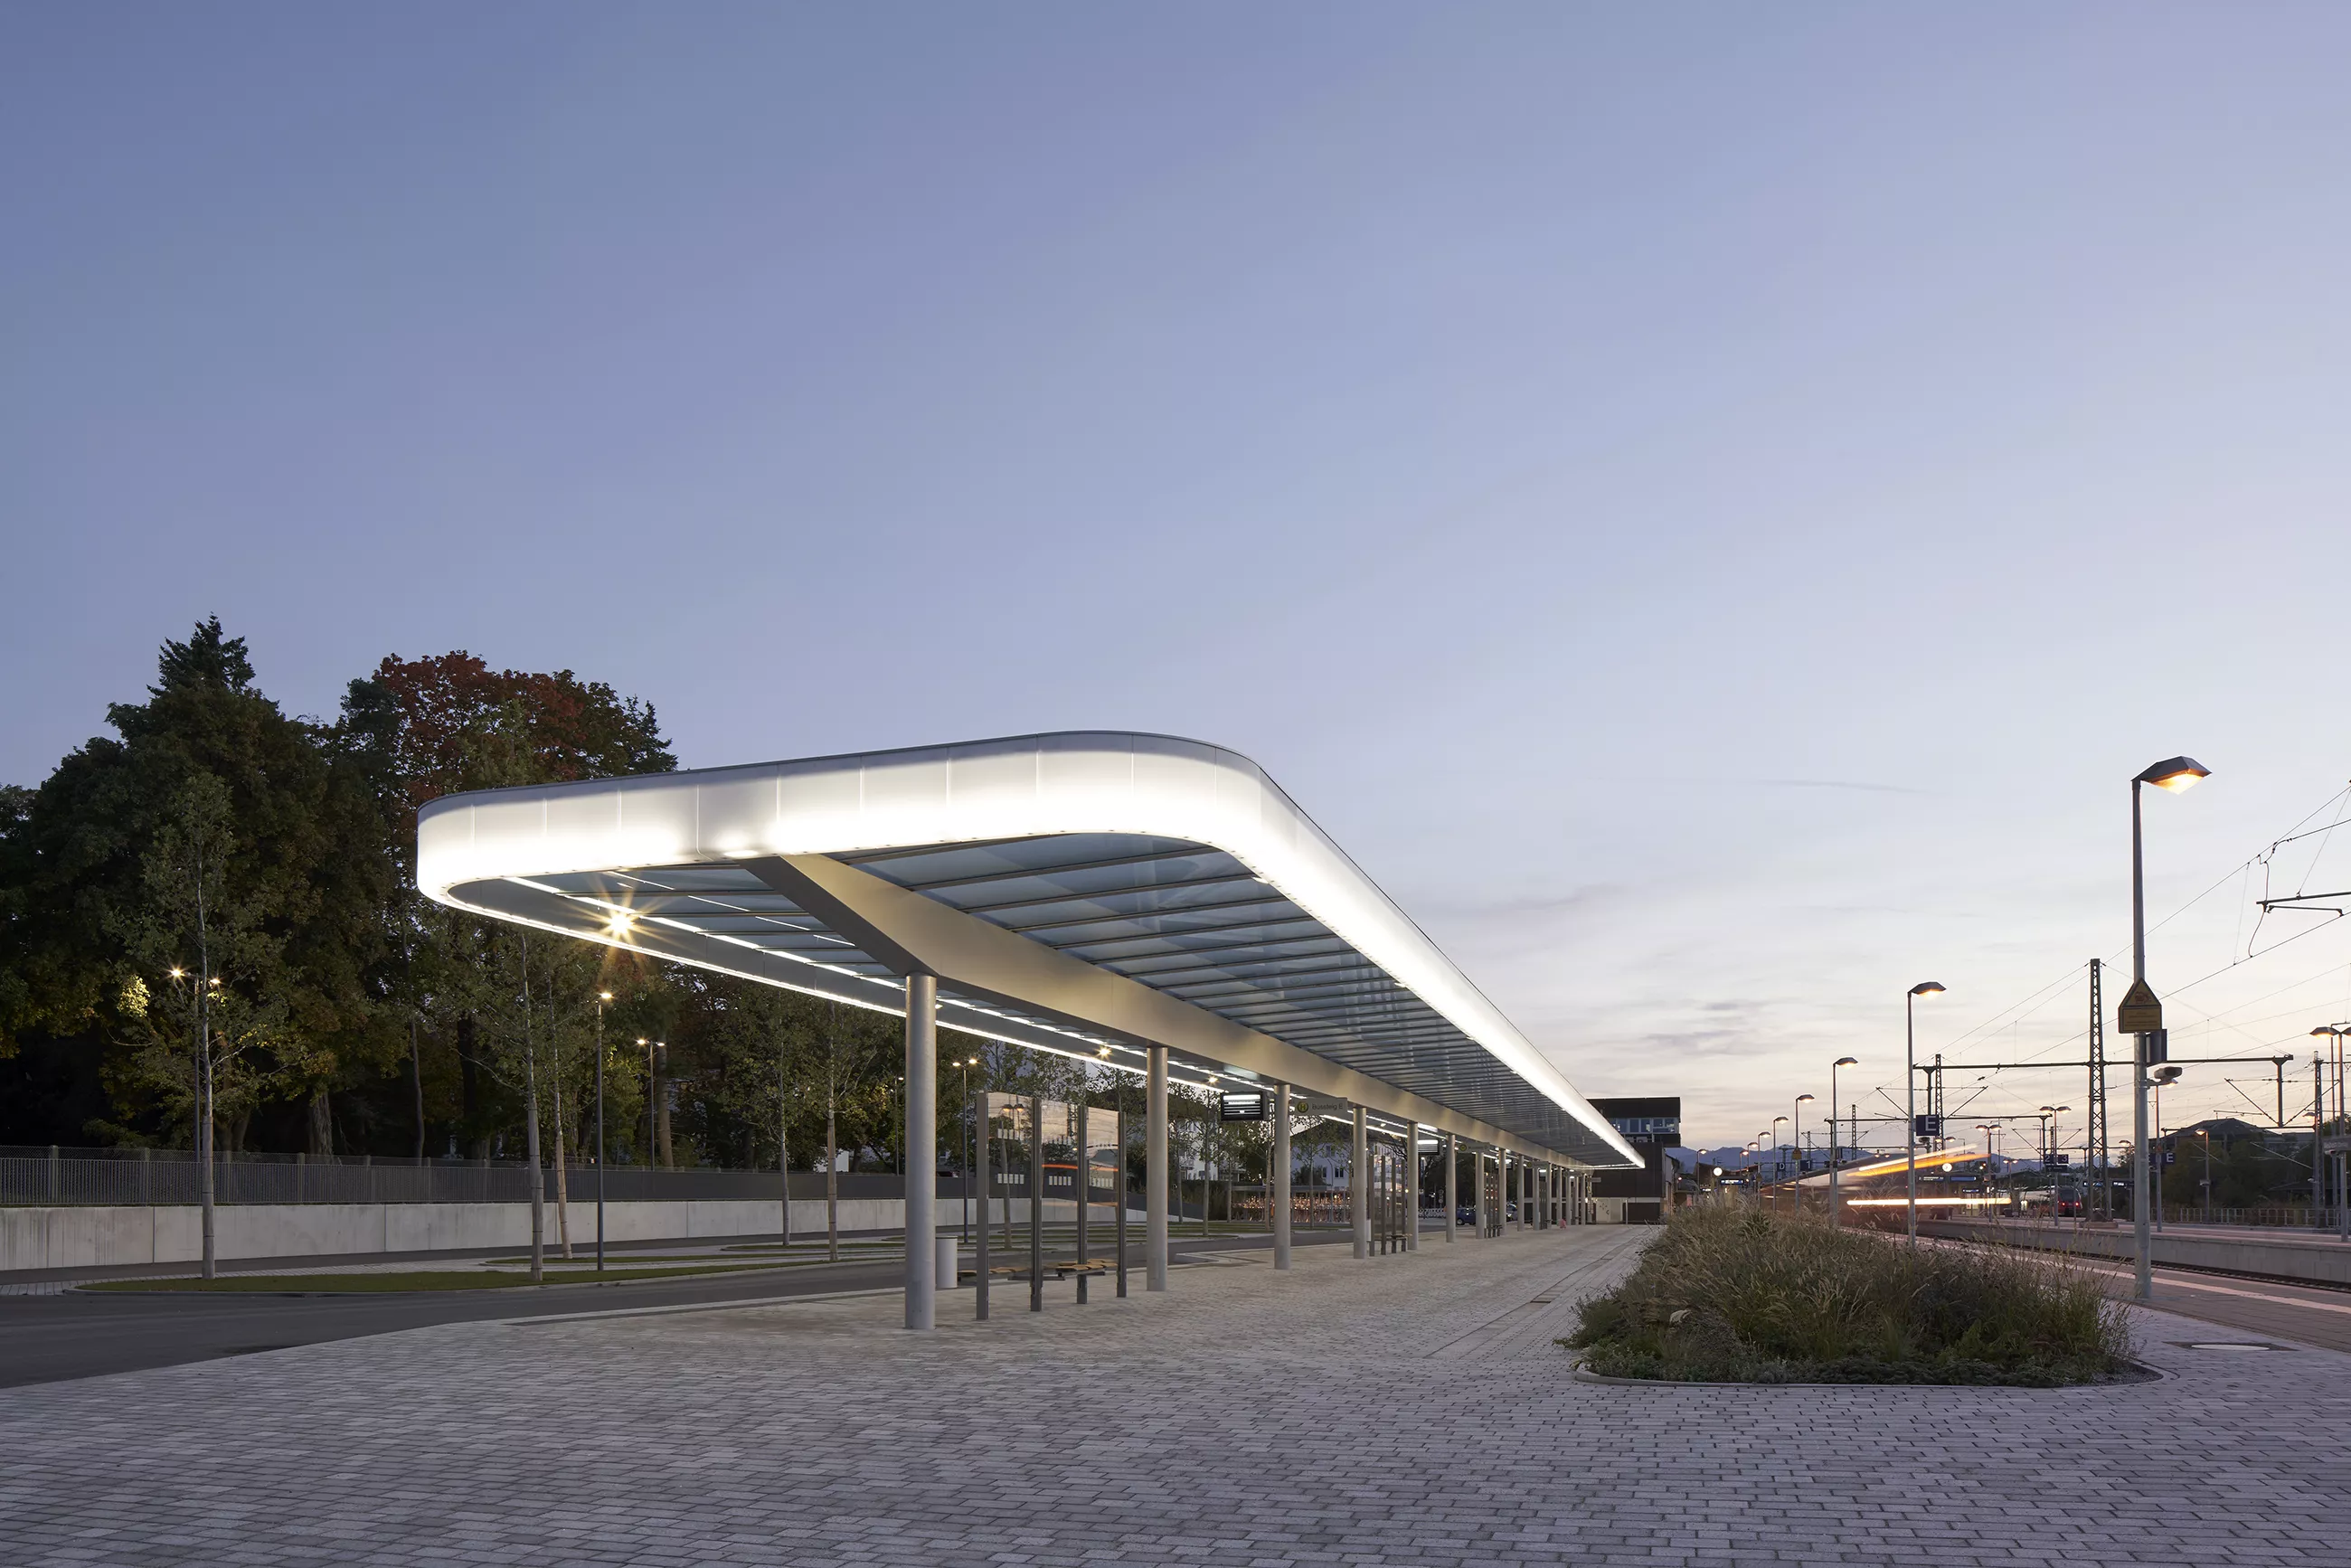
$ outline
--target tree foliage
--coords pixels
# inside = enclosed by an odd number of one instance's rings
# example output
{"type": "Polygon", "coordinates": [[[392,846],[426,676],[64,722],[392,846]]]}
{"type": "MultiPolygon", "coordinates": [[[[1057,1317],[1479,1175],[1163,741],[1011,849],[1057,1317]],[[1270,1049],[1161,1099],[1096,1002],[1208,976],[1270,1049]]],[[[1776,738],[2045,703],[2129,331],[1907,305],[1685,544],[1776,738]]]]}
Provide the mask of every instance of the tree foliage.
{"type": "MultiPolygon", "coordinates": [[[[83,1042],[124,1112],[140,1111],[143,1095],[160,1094],[148,1133],[169,1129],[168,1100],[153,1054],[161,1039],[151,1014],[129,1010],[141,986],[153,995],[164,969],[193,960],[170,888],[183,884],[189,833],[216,834],[221,906],[235,917],[235,1001],[269,1037],[262,1076],[306,1105],[340,1077],[378,1071],[391,1050],[369,982],[381,951],[381,911],[396,894],[383,821],[345,737],[334,727],[287,716],[256,688],[244,640],[227,636],[215,618],[199,625],[188,641],[165,643],[147,702],[110,707],[113,736],[95,738],[69,756],[5,822],[5,988],[0,990],[0,1050],[13,1053],[27,1033],[83,1042]]],[[[144,1136],[118,1122],[98,1132],[144,1136]]]]}
{"type": "MultiPolygon", "coordinates": [[[[212,619],[161,648],[146,699],[109,708],[110,731],[69,754],[37,788],[0,788],[0,1142],[190,1145],[195,1111],[196,955],[205,953],[221,1145],[226,1148],[518,1158],[527,1144],[525,1083],[537,1084],[539,1146],[579,1162],[592,1145],[598,1040],[602,1040],[607,1139],[617,1161],[651,1161],[652,1042],[666,1048],[661,1083],[675,1163],[812,1169],[822,1162],[828,1109],[851,1169],[897,1169],[904,1160],[903,1028],[897,1018],[481,919],[422,898],[412,873],[417,810],[452,791],[670,770],[677,762],[650,706],[573,673],[496,670],[468,652],[384,660],[349,685],[332,723],[286,715],[262,690],[247,644],[212,619]]],[[[957,1148],[963,1083],[1067,1098],[1083,1091],[1084,1070],[1065,1059],[949,1036],[941,1044],[940,1142],[957,1148]]]]}

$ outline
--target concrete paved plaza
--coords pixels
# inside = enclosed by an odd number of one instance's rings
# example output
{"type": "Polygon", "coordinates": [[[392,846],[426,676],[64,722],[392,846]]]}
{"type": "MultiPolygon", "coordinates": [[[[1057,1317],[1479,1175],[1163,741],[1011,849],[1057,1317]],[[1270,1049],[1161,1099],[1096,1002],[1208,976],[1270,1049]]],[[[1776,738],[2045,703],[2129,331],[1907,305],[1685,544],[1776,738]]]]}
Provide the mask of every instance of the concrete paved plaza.
{"type": "Polygon", "coordinates": [[[1575,1383],[1558,1347],[1576,1294],[1614,1273],[1652,1232],[1593,1227],[1489,1241],[1428,1239],[1418,1256],[1355,1261],[1335,1248],[1303,1249],[1287,1277],[1259,1257],[1176,1270],[1169,1295],[1074,1307],[1061,1284],[1040,1317],[1002,1291],[994,1322],[970,1322],[968,1291],[945,1301],[935,1336],[904,1333],[895,1296],[575,1321],[464,1324],[0,1393],[0,1557],[9,1563],[1401,1563],[2329,1564],[2350,1556],[2351,1356],[2313,1350],[2190,1351],[2171,1342],[2247,1337],[2165,1314],[2141,1314],[2144,1355],[2176,1375],[2160,1383],[2079,1391],[1638,1389],[1575,1383]]]}

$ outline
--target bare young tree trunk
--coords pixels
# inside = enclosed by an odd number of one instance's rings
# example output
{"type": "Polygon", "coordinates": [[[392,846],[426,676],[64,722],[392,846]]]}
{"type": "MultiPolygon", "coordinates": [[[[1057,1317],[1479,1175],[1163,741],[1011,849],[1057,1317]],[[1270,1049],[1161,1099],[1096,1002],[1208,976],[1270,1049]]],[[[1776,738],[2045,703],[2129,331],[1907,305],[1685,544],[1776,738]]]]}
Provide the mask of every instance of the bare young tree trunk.
{"type": "Polygon", "coordinates": [[[655,1135],[657,1140],[659,1163],[664,1169],[674,1169],[674,1150],[671,1133],[671,1084],[668,1071],[665,1042],[656,1043],[657,1082],[659,1091],[655,1113],[655,1135]]]}
{"type": "Polygon", "coordinates": [[[413,1010],[410,1021],[411,1048],[415,1129],[414,1158],[419,1166],[423,1163],[426,1135],[423,1100],[421,1077],[421,1055],[418,1041],[418,1022],[413,1010]]]}
{"type": "Polygon", "coordinates": [[[528,977],[528,930],[520,934],[526,1079],[526,1155],[530,1195],[530,1281],[535,1285],[544,1282],[544,1240],[545,1237],[544,1185],[541,1170],[539,1116],[536,1080],[534,1034],[528,977]]]}
{"type": "Polygon", "coordinates": [[[204,1207],[204,1280],[219,1272],[219,1251],[214,1244],[214,1193],[212,1189],[212,1145],[217,1135],[213,1126],[216,1103],[212,1078],[212,929],[204,917],[204,841],[198,840],[195,848],[195,1094],[198,1099],[195,1140],[204,1207]]]}
{"type": "Polygon", "coordinates": [[[207,1280],[216,1277],[215,1188],[215,1089],[209,1028],[209,1002],[212,980],[209,967],[208,932],[200,851],[198,862],[197,898],[199,960],[197,996],[199,1024],[198,1091],[200,1102],[197,1139],[200,1163],[202,1277],[207,1280]]]}
{"type": "Polygon", "coordinates": [[[561,1254],[568,1261],[573,1255],[568,1223],[568,1181],[566,1150],[566,1134],[562,1093],[562,1059],[559,1041],[555,994],[555,977],[551,967],[549,989],[550,1022],[550,1051],[554,1122],[554,1150],[558,1228],[561,1254]]]}
{"type": "Polygon", "coordinates": [[[793,1240],[788,1143],[789,1110],[786,1083],[787,1073],[784,1046],[779,1034],[778,1082],[778,1160],[782,1243],[788,1253],[793,1240]]]}
{"type": "Polygon", "coordinates": [[[568,1170],[566,1155],[566,1128],[563,1109],[560,1074],[559,1071],[551,1076],[554,1121],[554,1157],[557,1201],[558,1233],[562,1257],[569,1260],[573,1255],[568,1223],[568,1170]]]}
{"type": "Polygon", "coordinates": [[[827,1159],[826,1191],[828,1254],[831,1261],[839,1261],[838,1207],[839,1193],[835,1080],[828,1067],[826,1141],[827,1159]]]}

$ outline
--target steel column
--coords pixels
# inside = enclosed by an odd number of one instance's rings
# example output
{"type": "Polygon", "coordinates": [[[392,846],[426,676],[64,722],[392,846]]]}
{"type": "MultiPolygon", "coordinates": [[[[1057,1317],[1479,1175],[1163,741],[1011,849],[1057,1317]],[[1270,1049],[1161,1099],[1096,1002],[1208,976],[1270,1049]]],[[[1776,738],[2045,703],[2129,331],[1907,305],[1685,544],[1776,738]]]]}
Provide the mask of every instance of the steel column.
{"type": "Polygon", "coordinates": [[[1168,1054],[1166,1046],[1155,1044],[1148,1047],[1148,1079],[1145,1138],[1146,1175],[1146,1290],[1164,1292],[1167,1287],[1169,1244],[1168,1201],[1168,1054]]]}
{"type": "Polygon", "coordinates": [[[979,1222],[976,1237],[975,1318],[985,1322],[989,1316],[991,1204],[991,1149],[992,1136],[988,1109],[989,1092],[983,1086],[977,1103],[975,1132],[974,1156],[970,1180],[977,1188],[979,1200],[979,1222]]]}
{"type": "Polygon", "coordinates": [[[1043,1304],[1043,1213],[1045,1170],[1043,1152],[1041,1086],[1033,1080],[1029,1102],[1029,1149],[1028,1189],[1030,1207],[1029,1260],[1029,1311],[1041,1313],[1043,1304]]]}
{"type": "Polygon", "coordinates": [[[1420,1239],[1420,1170],[1418,1155],[1419,1124],[1407,1119],[1405,1131],[1405,1157],[1406,1250],[1417,1252],[1420,1239]]]}
{"type": "Polygon", "coordinates": [[[935,1207],[937,1166],[935,978],[918,972],[905,978],[904,1114],[905,1118],[904,1210],[905,1229],[904,1327],[925,1332],[934,1328],[937,1284],[935,1237],[935,1207]]]}
{"type": "Polygon", "coordinates": [[[1369,1205],[1370,1194],[1367,1113],[1365,1107],[1359,1104],[1353,1107],[1349,1177],[1351,1229],[1353,1239],[1353,1256],[1358,1260],[1369,1257],[1371,1238],[1369,1205]]]}
{"type": "Polygon", "coordinates": [[[1458,1142],[1455,1134],[1447,1132],[1443,1138],[1445,1166],[1444,1197],[1445,1215],[1444,1239],[1449,1245],[1455,1239],[1458,1201],[1458,1142]]]}
{"type": "Polygon", "coordinates": [[[1115,1116],[1117,1159],[1115,1228],[1116,1269],[1116,1297],[1123,1299],[1128,1295],[1128,1238],[1129,1177],[1128,1174],[1129,1126],[1125,1105],[1125,1084],[1120,1080],[1116,1090],[1118,1105],[1115,1116]]]}
{"type": "Polygon", "coordinates": [[[1291,1267],[1292,1228],[1291,1125],[1290,1084],[1274,1083],[1271,1096],[1274,1122],[1270,1172],[1274,1264],[1276,1270],[1286,1270],[1291,1267]]]}
{"type": "MultiPolygon", "coordinates": [[[[1077,1197],[1075,1246],[1077,1261],[1083,1266],[1089,1260],[1089,1212],[1091,1205],[1091,1153],[1087,1101],[1091,1090],[1081,1083],[1078,1103],[1074,1108],[1076,1152],[1076,1186],[1077,1197]]],[[[1088,1277],[1081,1268],[1076,1276],[1075,1299],[1080,1305],[1089,1301],[1088,1277]]]]}

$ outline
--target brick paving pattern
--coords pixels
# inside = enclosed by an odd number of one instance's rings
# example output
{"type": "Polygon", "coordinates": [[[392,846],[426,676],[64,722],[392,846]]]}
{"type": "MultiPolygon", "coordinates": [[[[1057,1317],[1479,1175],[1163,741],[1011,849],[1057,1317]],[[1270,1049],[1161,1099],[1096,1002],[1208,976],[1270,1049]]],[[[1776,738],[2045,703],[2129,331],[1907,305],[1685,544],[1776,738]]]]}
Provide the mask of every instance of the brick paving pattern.
{"type": "Polygon", "coordinates": [[[0,1561],[11,1564],[2327,1564],[2351,1563],[2351,1356],[2325,1351],[2193,1352],[2170,1342],[2231,1337],[2207,1324],[2142,1313],[2142,1354],[2174,1377],[2107,1390],[1635,1389],[1576,1383],[1557,1346],[1577,1296],[1625,1265],[1645,1232],[1598,1227],[1493,1241],[1426,1242],[1419,1255],[1355,1262],[1341,1248],[1304,1248],[1288,1277],[1255,1260],[1178,1270],[1168,1296],[1073,1307],[1062,1285],[1041,1317],[1000,1296],[994,1322],[970,1323],[968,1293],[945,1301],[937,1335],[905,1335],[893,1297],[518,1324],[473,1323],[0,1393],[0,1561]]]}

